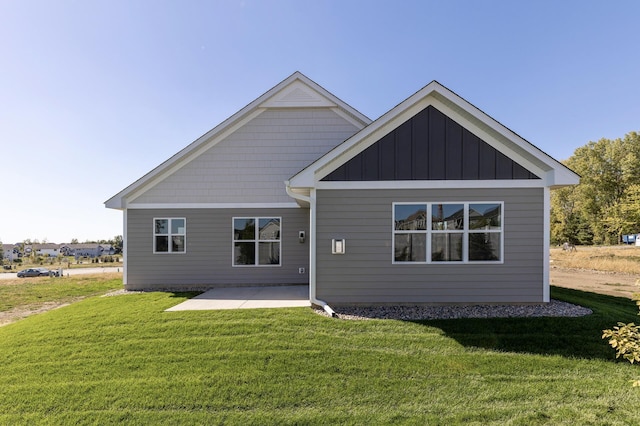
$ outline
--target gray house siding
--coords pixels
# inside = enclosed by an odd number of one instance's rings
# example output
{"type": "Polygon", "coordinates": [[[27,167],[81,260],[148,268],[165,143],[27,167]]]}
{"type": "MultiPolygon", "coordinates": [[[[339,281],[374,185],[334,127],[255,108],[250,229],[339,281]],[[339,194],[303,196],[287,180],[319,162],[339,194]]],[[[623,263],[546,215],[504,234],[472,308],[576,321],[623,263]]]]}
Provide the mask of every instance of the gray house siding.
{"type": "Polygon", "coordinates": [[[316,225],[317,297],[331,304],[480,303],[521,303],[543,301],[543,233],[544,225],[543,202],[543,188],[496,188],[491,189],[389,190],[318,190],[316,225]],[[504,259],[502,263],[479,264],[392,264],[392,202],[503,201],[504,259]],[[342,255],[331,255],[331,242],[333,238],[346,240],[346,253],[342,255]]]}
{"type": "Polygon", "coordinates": [[[176,290],[199,289],[226,286],[295,284],[308,284],[309,254],[308,238],[304,243],[299,243],[298,232],[303,231],[309,236],[309,210],[301,208],[279,209],[131,209],[127,211],[127,244],[126,289],[167,289],[176,290]],[[233,241],[232,217],[281,217],[281,266],[232,266],[233,241]],[[153,218],[186,217],[186,253],[153,254],[153,218]],[[299,268],[304,268],[304,274],[299,274],[299,268]]]}
{"type": "Polygon", "coordinates": [[[302,109],[279,109],[267,110],[172,174],[137,198],[132,202],[146,204],[173,202],[171,203],[285,203],[293,201],[286,193],[283,182],[355,133],[359,129],[329,108],[306,108],[302,109]]]}

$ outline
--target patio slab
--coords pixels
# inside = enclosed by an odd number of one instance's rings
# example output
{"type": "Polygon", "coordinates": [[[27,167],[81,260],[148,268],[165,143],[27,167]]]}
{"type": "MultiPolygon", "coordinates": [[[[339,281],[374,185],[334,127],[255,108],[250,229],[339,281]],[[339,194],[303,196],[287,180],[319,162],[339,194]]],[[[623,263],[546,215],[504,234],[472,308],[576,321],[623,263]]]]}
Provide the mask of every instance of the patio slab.
{"type": "Polygon", "coordinates": [[[299,307],[307,307],[311,306],[309,299],[309,285],[293,285],[295,286],[243,287],[213,288],[195,297],[170,308],[166,311],[207,310],[245,309],[266,308],[299,307]]]}

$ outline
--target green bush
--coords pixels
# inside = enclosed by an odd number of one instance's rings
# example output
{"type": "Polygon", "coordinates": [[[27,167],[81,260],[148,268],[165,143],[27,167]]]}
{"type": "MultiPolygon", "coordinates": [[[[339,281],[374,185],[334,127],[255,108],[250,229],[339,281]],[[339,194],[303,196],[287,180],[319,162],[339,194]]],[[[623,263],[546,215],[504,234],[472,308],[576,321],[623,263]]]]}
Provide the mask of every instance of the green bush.
{"type": "MultiPolygon", "coordinates": [[[[610,329],[603,330],[602,338],[609,338],[609,343],[616,351],[616,359],[621,357],[627,360],[632,364],[636,362],[640,362],[640,326],[633,323],[628,323],[618,322],[618,325],[610,329]]],[[[640,308],[640,293],[634,294],[633,299],[640,308]]],[[[633,387],[640,387],[640,379],[633,381],[633,387]]]]}

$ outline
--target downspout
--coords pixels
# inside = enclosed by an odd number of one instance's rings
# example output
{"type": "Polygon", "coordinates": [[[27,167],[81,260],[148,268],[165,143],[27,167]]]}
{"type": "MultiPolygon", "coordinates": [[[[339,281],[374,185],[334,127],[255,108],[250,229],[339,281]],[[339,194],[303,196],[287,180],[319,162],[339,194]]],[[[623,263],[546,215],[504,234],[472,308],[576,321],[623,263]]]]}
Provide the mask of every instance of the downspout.
{"type": "Polygon", "coordinates": [[[316,235],[315,231],[316,227],[316,204],[315,189],[311,188],[311,195],[307,196],[295,193],[291,190],[289,181],[285,181],[286,193],[291,197],[298,200],[309,203],[310,207],[310,221],[309,244],[310,248],[309,253],[310,256],[309,261],[309,292],[310,302],[315,305],[322,307],[324,311],[332,317],[337,317],[336,312],[324,301],[316,298],[316,247],[315,243],[316,235]]]}

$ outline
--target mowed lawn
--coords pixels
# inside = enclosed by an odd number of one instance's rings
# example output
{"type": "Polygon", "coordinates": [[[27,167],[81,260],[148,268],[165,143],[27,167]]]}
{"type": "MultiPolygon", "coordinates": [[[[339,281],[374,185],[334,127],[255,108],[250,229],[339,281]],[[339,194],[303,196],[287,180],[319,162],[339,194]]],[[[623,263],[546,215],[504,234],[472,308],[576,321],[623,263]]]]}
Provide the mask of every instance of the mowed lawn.
{"type": "Polygon", "coordinates": [[[640,424],[640,389],[631,387],[630,380],[640,375],[638,366],[614,360],[614,352],[601,337],[602,329],[615,325],[617,321],[638,321],[636,305],[630,300],[554,288],[553,297],[592,307],[594,314],[583,318],[482,319],[412,322],[387,320],[351,321],[322,317],[308,308],[181,312],[163,312],[191,294],[151,293],[104,297],[92,296],[74,304],[0,327],[0,424],[256,424],[413,424],[602,425],[640,424]]]}

